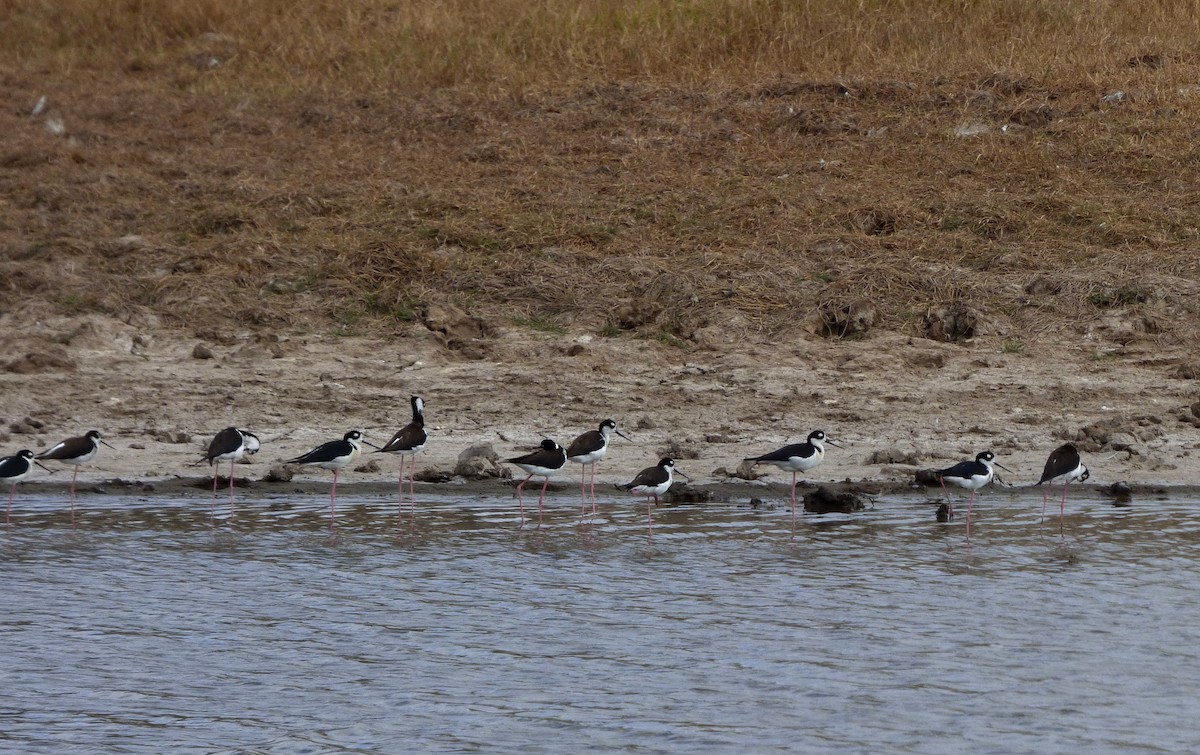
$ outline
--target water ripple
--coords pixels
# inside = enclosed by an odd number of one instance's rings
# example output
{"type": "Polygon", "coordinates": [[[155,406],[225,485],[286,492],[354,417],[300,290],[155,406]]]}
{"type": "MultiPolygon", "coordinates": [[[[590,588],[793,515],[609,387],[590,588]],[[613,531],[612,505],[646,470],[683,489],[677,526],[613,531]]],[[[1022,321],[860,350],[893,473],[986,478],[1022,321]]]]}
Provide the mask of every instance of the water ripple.
{"type": "Polygon", "coordinates": [[[421,502],[417,521],[398,520],[391,501],[345,499],[334,535],[320,501],[268,500],[241,505],[237,521],[208,528],[206,500],[82,498],[75,530],[58,502],[22,498],[12,526],[0,535],[4,591],[0,749],[30,752],[90,750],[284,753],[475,750],[541,752],[628,749],[650,752],[825,751],[997,752],[1188,750],[1200,733],[1189,710],[1200,685],[1189,672],[1200,658],[1200,598],[1194,592],[1200,524],[1194,502],[1163,499],[1118,509],[1101,500],[1073,499],[1060,538],[1056,516],[1041,524],[1039,499],[977,506],[968,547],[961,524],[936,524],[928,500],[885,500],[862,514],[804,517],[793,535],[788,512],[719,505],[659,509],[649,537],[642,507],[607,501],[595,521],[581,526],[574,506],[549,505],[544,528],[517,530],[510,500],[434,498],[421,502]]]}

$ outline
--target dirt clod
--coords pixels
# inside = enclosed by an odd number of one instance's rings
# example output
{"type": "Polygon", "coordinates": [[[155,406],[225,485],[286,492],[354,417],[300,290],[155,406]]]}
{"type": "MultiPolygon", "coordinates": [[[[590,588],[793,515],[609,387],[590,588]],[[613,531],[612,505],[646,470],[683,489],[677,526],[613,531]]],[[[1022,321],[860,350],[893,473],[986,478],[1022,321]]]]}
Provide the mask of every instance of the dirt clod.
{"type": "Polygon", "coordinates": [[[30,374],[64,372],[74,372],[77,368],[76,362],[68,356],[66,350],[58,347],[28,352],[24,355],[7,363],[5,367],[6,371],[17,374],[30,374]]]}
{"type": "Polygon", "coordinates": [[[476,480],[499,476],[500,469],[498,465],[499,457],[491,443],[478,443],[469,446],[459,453],[454,469],[454,474],[470,480],[476,480]]]}
{"type": "Polygon", "coordinates": [[[949,304],[934,305],[927,310],[923,318],[923,330],[926,337],[934,340],[950,342],[961,342],[974,338],[979,328],[981,319],[979,313],[973,308],[962,302],[954,302],[949,304]]]}
{"type": "Polygon", "coordinates": [[[206,345],[198,342],[192,350],[192,358],[200,360],[212,359],[214,356],[212,349],[206,345]]]}
{"type": "Polygon", "coordinates": [[[150,430],[146,432],[157,442],[169,444],[186,444],[192,442],[192,435],[184,431],[158,430],[150,430]]]}
{"type": "Polygon", "coordinates": [[[850,513],[868,508],[866,499],[861,495],[848,491],[837,491],[830,487],[821,485],[814,491],[804,495],[804,511],[812,513],[850,513]]]}
{"type": "Polygon", "coordinates": [[[290,465],[278,465],[271,468],[266,474],[263,479],[267,482],[290,482],[293,478],[296,469],[290,465]]]}
{"type": "Polygon", "coordinates": [[[875,323],[877,312],[875,305],[867,299],[857,299],[846,304],[827,303],[818,310],[815,332],[824,338],[843,338],[860,337],[869,331],[875,323]]]}
{"type": "Polygon", "coordinates": [[[864,459],[864,464],[893,464],[916,465],[922,460],[923,456],[913,451],[893,446],[887,448],[875,450],[864,459]]]}

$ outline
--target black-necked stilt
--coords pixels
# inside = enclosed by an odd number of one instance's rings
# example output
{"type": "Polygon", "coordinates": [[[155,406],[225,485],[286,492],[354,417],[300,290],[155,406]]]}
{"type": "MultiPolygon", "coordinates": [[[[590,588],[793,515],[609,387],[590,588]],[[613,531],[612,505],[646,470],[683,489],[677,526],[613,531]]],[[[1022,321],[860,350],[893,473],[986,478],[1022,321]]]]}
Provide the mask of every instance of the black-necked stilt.
{"type": "Polygon", "coordinates": [[[344,434],[343,439],[326,442],[304,454],[284,463],[306,466],[314,466],[334,472],[330,502],[331,510],[331,528],[336,527],[336,487],[339,470],[352,462],[361,452],[361,446],[365,444],[375,448],[379,448],[363,440],[363,432],[356,430],[352,430],[344,434]]]}
{"type": "MultiPolygon", "coordinates": [[[[1067,443],[1054,450],[1049,456],[1044,468],[1041,478],[1036,485],[1041,485],[1045,483],[1063,483],[1063,491],[1060,506],[1060,535],[1062,531],[1065,510],[1065,500],[1069,484],[1074,481],[1081,482],[1086,481],[1090,475],[1088,468],[1083,464],[1079,452],[1073,444],[1067,443]]],[[[1044,522],[1048,494],[1044,489],[1043,502],[1042,521],[1044,522]]]]}
{"type": "Polygon", "coordinates": [[[79,466],[92,460],[97,455],[100,444],[114,448],[103,440],[99,430],[90,430],[82,436],[69,438],[36,455],[34,459],[43,460],[53,460],[72,465],[74,469],[70,490],[70,503],[72,524],[74,524],[74,505],[76,480],[79,466]]]}
{"type": "MultiPolygon", "coordinates": [[[[966,537],[969,542],[971,513],[977,490],[991,482],[994,477],[994,466],[1010,471],[995,461],[995,454],[990,451],[984,451],[977,454],[974,461],[963,461],[951,467],[936,472],[944,490],[947,482],[962,488],[972,490],[966,518],[966,537]]],[[[953,505],[950,503],[950,516],[953,517],[953,505]]],[[[947,499],[949,502],[949,495],[947,491],[947,499]]]]}
{"type": "Polygon", "coordinates": [[[824,431],[818,430],[810,433],[805,442],[789,445],[764,455],[747,459],[757,464],[771,464],[784,471],[790,471],[794,474],[791,490],[791,504],[793,523],[795,523],[796,509],[796,501],[797,473],[810,471],[823,461],[825,453],[825,444],[841,448],[838,444],[828,439],[824,431]]]}
{"type": "MultiPolygon", "coordinates": [[[[604,458],[612,435],[614,433],[627,440],[631,440],[618,430],[614,420],[607,419],[600,423],[598,430],[593,430],[583,433],[573,440],[566,450],[567,460],[581,464],[581,498],[586,506],[585,486],[587,467],[591,465],[591,483],[592,513],[596,513],[594,478],[596,464],[604,458]]],[[[583,514],[583,508],[581,508],[581,518],[583,514]]]]}
{"type": "Polygon", "coordinates": [[[237,460],[246,455],[253,455],[261,449],[261,443],[258,437],[248,430],[235,427],[227,427],[217,433],[210,443],[204,457],[197,463],[208,462],[210,466],[217,465],[214,471],[212,495],[210,503],[210,523],[215,517],[215,498],[218,479],[220,462],[226,461],[230,462],[229,488],[231,517],[235,517],[234,502],[234,466],[237,460]]]}
{"type": "Polygon", "coordinates": [[[399,505],[402,506],[404,469],[406,457],[412,457],[412,464],[410,474],[410,496],[412,500],[413,514],[415,518],[415,457],[424,447],[428,438],[424,425],[424,400],[417,396],[411,396],[412,421],[394,434],[390,441],[381,448],[378,452],[395,453],[401,457],[401,465],[398,485],[399,489],[399,505]]]}
{"type": "Polygon", "coordinates": [[[648,531],[652,528],[652,503],[656,506],[659,502],[659,496],[665,493],[671,486],[673,482],[673,474],[678,473],[686,479],[692,479],[680,470],[676,470],[674,460],[670,458],[662,458],[656,466],[648,467],[640,471],[631,482],[621,485],[617,485],[618,489],[626,490],[633,494],[647,496],[648,531]]]}
{"type": "Polygon", "coordinates": [[[542,440],[539,449],[529,454],[503,460],[520,468],[529,475],[517,485],[517,491],[522,527],[525,520],[523,509],[523,486],[534,476],[543,476],[544,482],[539,496],[538,527],[542,524],[542,507],[545,491],[550,477],[558,473],[567,462],[566,451],[552,439],[547,438],[542,440]]]}
{"type": "Polygon", "coordinates": [[[10,484],[10,494],[6,511],[6,525],[10,520],[10,515],[16,483],[24,479],[31,471],[34,464],[49,472],[49,469],[35,460],[35,456],[31,450],[20,450],[17,454],[0,459],[0,482],[6,482],[10,484]]]}

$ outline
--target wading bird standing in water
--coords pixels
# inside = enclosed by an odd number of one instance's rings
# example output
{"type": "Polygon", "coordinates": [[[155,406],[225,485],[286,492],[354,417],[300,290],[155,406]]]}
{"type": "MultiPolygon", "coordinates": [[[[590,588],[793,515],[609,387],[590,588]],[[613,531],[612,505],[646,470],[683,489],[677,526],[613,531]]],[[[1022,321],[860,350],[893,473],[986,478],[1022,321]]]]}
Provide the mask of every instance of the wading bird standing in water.
{"type": "Polygon", "coordinates": [[[617,485],[618,489],[625,490],[633,494],[647,496],[648,533],[652,531],[652,505],[657,506],[659,502],[659,496],[663,495],[673,484],[673,475],[677,473],[690,481],[690,477],[681,471],[676,469],[674,460],[670,458],[662,458],[656,466],[646,468],[640,471],[631,482],[621,485],[617,485]]]}
{"type": "Polygon", "coordinates": [[[527,477],[518,484],[517,491],[522,528],[525,521],[523,506],[523,487],[534,476],[540,476],[544,478],[538,504],[538,527],[541,527],[543,501],[549,478],[560,472],[567,460],[565,449],[551,439],[547,438],[542,440],[539,449],[523,456],[505,459],[506,463],[514,464],[527,473],[527,477]]]}
{"type": "Polygon", "coordinates": [[[339,470],[349,464],[360,455],[363,444],[378,448],[363,440],[363,433],[357,429],[346,433],[341,440],[329,441],[296,458],[290,460],[284,463],[306,466],[314,466],[334,472],[330,496],[330,508],[331,512],[330,529],[336,528],[336,488],[339,470]]]}
{"type": "MultiPolygon", "coordinates": [[[[974,461],[963,461],[951,467],[937,471],[937,475],[945,492],[947,482],[962,488],[972,490],[966,518],[966,537],[969,543],[971,514],[977,490],[991,482],[995,473],[993,467],[997,466],[1007,471],[1011,471],[996,462],[994,453],[990,451],[979,452],[974,461]]],[[[949,518],[953,518],[953,507],[951,503],[949,518]]],[[[949,502],[949,495],[947,490],[947,499],[949,502]]]]}
{"type": "Polygon", "coordinates": [[[69,438],[36,455],[34,459],[43,460],[53,460],[72,465],[74,469],[70,489],[70,500],[71,520],[73,527],[75,522],[74,510],[76,481],[79,466],[92,460],[96,455],[101,444],[110,448],[114,448],[102,439],[100,431],[96,430],[90,430],[82,436],[69,438]]]}
{"type": "Polygon", "coordinates": [[[796,520],[796,501],[797,473],[810,471],[823,461],[825,453],[825,444],[841,448],[838,444],[828,439],[824,431],[818,430],[809,434],[805,442],[789,445],[761,456],[745,459],[756,464],[771,464],[784,471],[790,471],[793,475],[791,490],[791,505],[793,528],[796,520]]]}
{"type": "Polygon", "coordinates": [[[592,515],[596,514],[595,481],[596,464],[605,457],[612,433],[627,440],[631,440],[618,430],[614,420],[607,419],[600,423],[598,430],[591,430],[580,435],[572,441],[566,450],[567,459],[581,465],[581,515],[582,518],[586,504],[585,486],[587,469],[591,466],[591,481],[590,488],[592,504],[592,515]]]}
{"type": "Polygon", "coordinates": [[[424,400],[417,396],[412,396],[410,400],[412,411],[412,421],[395,433],[389,442],[377,452],[398,454],[401,458],[401,465],[398,483],[399,493],[398,506],[402,508],[404,472],[406,457],[411,457],[412,461],[409,476],[410,499],[412,504],[412,514],[415,519],[415,457],[424,448],[428,438],[424,425],[424,400]]]}
{"type": "Polygon", "coordinates": [[[230,518],[235,517],[234,498],[234,466],[237,460],[248,454],[252,455],[258,452],[261,447],[261,443],[256,435],[247,430],[234,427],[227,427],[216,434],[210,443],[204,457],[196,463],[208,462],[211,466],[215,465],[212,494],[210,505],[210,523],[215,519],[215,499],[221,461],[230,461],[229,489],[230,499],[230,518]]]}
{"type": "MultiPolygon", "coordinates": [[[[1041,478],[1036,485],[1062,483],[1063,487],[1062,498],[1060,504],[1060,534],[1062,534],[1065,511],[1065,501],[1068,487],[1071,482],[1082,482],[1087,480],[1090,475],[1088,468],[1083,464],[1079,453],[1074,445],[1067,443],[1054,450],[1050,455],[1045,465],[1041,478]]],[[[1048,496],[1048,492],[1044,488],[1043,499],[1042,521],[1044,522],[1048,496]]]]}

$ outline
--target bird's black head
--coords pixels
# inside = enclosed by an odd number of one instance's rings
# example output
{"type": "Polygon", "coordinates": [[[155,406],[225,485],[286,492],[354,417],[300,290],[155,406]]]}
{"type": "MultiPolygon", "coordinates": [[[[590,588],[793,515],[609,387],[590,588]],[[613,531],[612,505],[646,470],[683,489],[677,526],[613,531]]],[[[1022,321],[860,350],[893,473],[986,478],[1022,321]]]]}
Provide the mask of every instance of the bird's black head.
{"type": "Polygon", "coordinates": [[[100,440],[102,437],[101,432],[97,430],[89,430],[84,436],[88,438],[94,440],[100,440]]]}
{"type": "Polygon", "coordinates": [[[616,423],[613,419],[609,418],[601,422],[599,428],[599,429],[602,434],[606,430],[611,431],[616,429],[616,423]]]}
{"type": "Polygon", "coordinates": [[[824,441],[826,437],[825,431],[817,430],[810,433],[808,437],[808,440],[810,443],[814,441],[824,441]]]}
{"type": "Polygon", "coordinates": [[[1079,479],[1080,483],[1081,482],[1088,480],[1090,476],[1090,470],[1084,465],[1083,471],[1079,479]]]}
{"type": "Polygon", "coordinates": [[[239,428],[238,432],[242,435],[243,439],[244,453],[251,455],[255,454],[261,449],[261,442],[257,435],[247,430],[239,428]]]}
{"type": "Polygon", "coordinates": [[[550,451],[557,451],[560,447],[553,439],[546,438],[541,441],[540,447],[545,450],[550,451]]]}
{"type": "Polygon", "coordinates": [[[363,436],[362,432],[357,430],[353,430],[348,432],[344,436],[344,440],[349,441],[354,441],[361,440],[363,436]]]}
{"type": "Polygon", "coordinates": [[[989,450],[989,451],[980,452],[976,457],[976,461],[981,462],[993,462],[996,458],[994,453],[989,450]]]}
{"type": "Polygon", "coordinates": [[[664,468],[673,468],[675,464],[674,460],[670,458],[663,458],[659,461],[658,466],[664,468]]]}
{"type": "Polygon", "coordinates": [[[27,449],[23,449],[16,454],[16,456],[29,460],[34,459],[34,453],[27,449]]]}
{"type": "Polygon", "coordinates": [[[423,398],[413,395],[410,400],[414,419],[414,421],[421,421],[423,417],[424,403],[423,398]]]}

